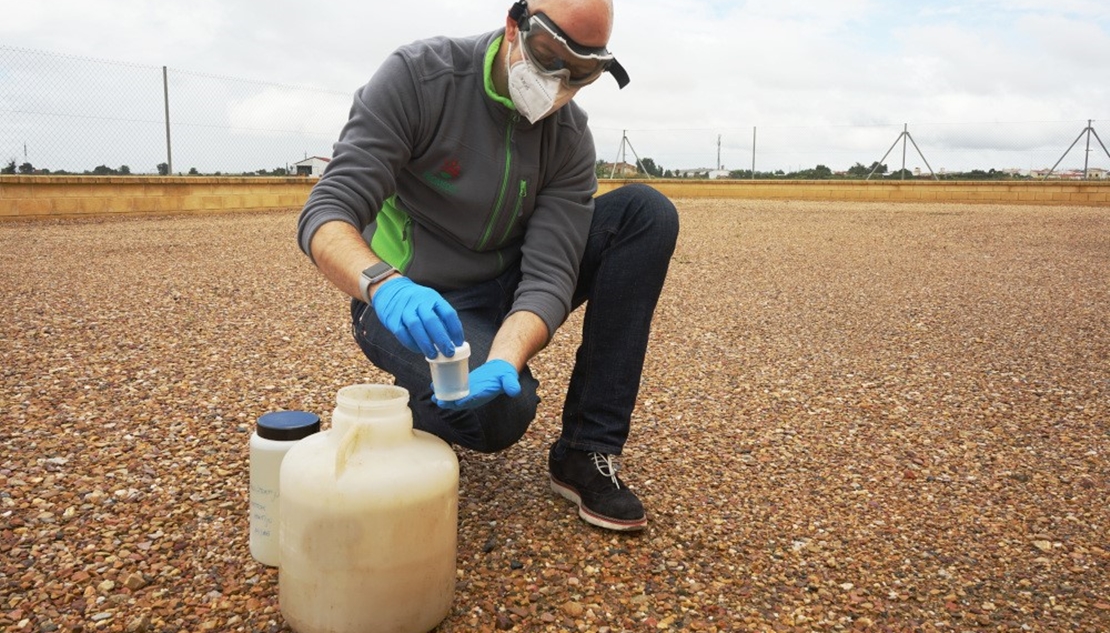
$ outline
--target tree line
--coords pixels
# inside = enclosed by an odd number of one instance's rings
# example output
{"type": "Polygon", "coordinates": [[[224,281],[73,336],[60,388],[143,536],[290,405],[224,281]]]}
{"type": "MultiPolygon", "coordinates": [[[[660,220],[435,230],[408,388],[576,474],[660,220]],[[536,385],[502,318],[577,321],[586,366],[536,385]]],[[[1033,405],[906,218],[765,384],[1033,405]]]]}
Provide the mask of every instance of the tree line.
{"type": "MultiPolygon", "coordinates": [[[[826,165],[818,164],[814,168],[788,172],[780,169],[772,171],[732,170],[728,171],[727,179],[772,179],[795,180],[856,179],[864,179],[872,175],[888,179],[932,179],[932,174],[925,172],[917,174],[907,169],[890,171],[887,165],[876,161],[867,166],[858,162],[843,173],[836,173],[826,165]]],[[[661,167],[651,158],[643,158],[635,166],[636,174],[634,178],[642,177],[708,179],[711,171],[725,171],[708,169],[688,170],[672,170],[661,167]]],[[[975,169],[964,172],[947,172],[936,176],[948,180],[1027,180],[1033,177],[992,168],[987,170],[975,169]]],[[[600,178],[609,178],[613,172],[613,165],[602,160],[598,160],[595,166],[595,173],[600,178]]]]}
{"type": "MultiPolygon", "coordinates": [[[[17,165],[16,160],[12,159],[4,167],[0,168],[0,174],[9,175],[21,174],[26,175],[82,175],[105,176],[125,176],[134,175],[128,165],[122,165],[117,168],[113,168],[106,165],[100,165],[92,169],[80,172],[61,170],[40,169],[27,162],[17,165]]],[[[263,169],[248,172],[234,173],[215,172],[211,173],[203,173],[192,167],[184,174],[180,173],[177,175],[187,175],[198,176],[202,175],[217,176],[290,176],[290,171],[284,167],[278,167],[271,170],[263,169]]],[[[157,174],[164,176],[170,175],[168,163],[161,163],[156,166],[157,174]]]]}
{"type": "MultiPolygon", "coordinates": [[[[933,178],[931,174],[923,173],[919,175],[905,169],[889,172],[887,165],[875,161],[869,167],[858,162],[842,174],[835,173],[827,166],[819,164],[813,168],[790,172],[779,170],[771,171],[729,170],[727,179],[777,179],[792,180],[861,179],[873,174],[889,179],[933,178]]],[[[17,165],[16,160],[12,159],[0,170],[0,174],[124,176],[134,175],[129,166],[125,165],[114,168],[103,165],[81,172],[73,172],[62,170],[37,169],[29,161],[17,165]]],[[[708,178],[711,170],[670,170],[658,165],[652,158],[644,158],[636,164],[636,177],[681,178],[708,178]]],[[[948,172],[937,176],[949,180],[1025,180],[1033,178],[991,168],[987,170],[976,169],[965,172],[948,172]]],[[[182,175],[201,176],[285,176],[292,175],[287,168],[281,167],[236,173],[226,172],[201,173],[194,167],[182,175]]],[[[599,159],[594,167],[598,178],[609,178],[612,172],[612,164],[599,159]]],[[[161,163],[156,166],[158,175],[170,175],[168,163],[161,163]]]]}

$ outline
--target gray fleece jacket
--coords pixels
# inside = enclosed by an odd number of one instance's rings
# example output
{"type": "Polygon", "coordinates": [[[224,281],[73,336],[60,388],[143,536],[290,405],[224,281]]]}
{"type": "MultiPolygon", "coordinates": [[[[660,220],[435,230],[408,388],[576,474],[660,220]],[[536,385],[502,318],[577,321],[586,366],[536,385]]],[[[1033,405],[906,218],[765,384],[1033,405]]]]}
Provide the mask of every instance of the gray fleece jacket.
{"type": "Polygon", "coordinates": [[[533,126],[517,114],[509,101],[495,94],[490,71],[504,31],[498,31],[468,38],[436,38],[413,43],[396,50],[357,94],[329,165],[311,193],[298,221],[298,244],[307,255],[314,232],[324,223],[338,219],[358,227],[375,253],[417,283],[441,290],[457,289],[494,278],[511,266],[519,265],[523,274],[511,311],[531,311],[543,319],[551,336],[568,315],[592,214],[596,190],[595,151],[585,112],[572,102],[533,126]]]}

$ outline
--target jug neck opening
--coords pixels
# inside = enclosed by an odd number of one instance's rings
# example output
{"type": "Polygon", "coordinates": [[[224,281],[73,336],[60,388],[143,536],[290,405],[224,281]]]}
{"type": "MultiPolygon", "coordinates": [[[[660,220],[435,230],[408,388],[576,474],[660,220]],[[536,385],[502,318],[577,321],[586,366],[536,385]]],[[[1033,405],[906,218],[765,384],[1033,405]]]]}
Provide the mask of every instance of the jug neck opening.
{"type": "Polygon", "coordinates": [[[341,388],[337,395],[337,412],[344,412],[341,423],[333,417],[333,426],[345,433],[352,424],[372,427],[376,442],[400,440],[411,436],[413,426],[408,392],[405,388],[389,385],[367,384],[358,384],[341,388]]]}
{"type": "Polygon", "coordinates": [[[401,387],[389,385],[363,384],[358,384],[341,388],[337,395],[337,404],[353,411],[372,412],[376,411],[387,412],[402,408],[407,407],[409,399],[408,391],[401,387]]]}

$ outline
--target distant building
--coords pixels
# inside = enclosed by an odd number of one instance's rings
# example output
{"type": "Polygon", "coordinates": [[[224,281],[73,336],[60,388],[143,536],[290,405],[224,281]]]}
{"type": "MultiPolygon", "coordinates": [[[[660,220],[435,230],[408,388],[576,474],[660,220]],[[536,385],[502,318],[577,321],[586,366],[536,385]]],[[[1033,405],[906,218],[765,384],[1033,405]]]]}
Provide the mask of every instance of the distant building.
{"type": "Polygon", "coordinates": [[[707,168],[697,168],[693,169],[687,169],[677,170],[674,172],[677,177],[686,178],[708,178],[710,173],[715,170],[707,168]]]}
{"type": "Polygon", "coordinates": [[[330,160],[329,158],[313,156],[304,159],[293,164],[292,174],[299,176],[316,177],[320,177],[330,160]]]}
{"type": "Polygon", "coordinates": [[[624,178],[629,178],[636,177],[639,173],[636,166],[625,162],[617,163],[606,163],[600,168],[599,172],[603,177],[624,178]]]}
{"type": "Polygon", "coordinates": [[[676,178],[687,178],[720,179],[727,179],[731,177],[731,171],[726,169],[703,168],[685,169],[678,169],[673,172],[676,178]]]}
{"type": "MultiPolygon", "coordinates": [[[[1033,178],[1040,179],[1077,180],[1084,180],[1085,175],[1083,169],[1075,169],[1051,171],[1047,169],[1040,169],[1036,170],[1031,170],[1030,174],[1033,178]]],[[[1105,169],[1099,168],[1088,168],[1086,175],[1086,179],[1090,180],[1110,178],[1110,174],[1105,169]]]]}

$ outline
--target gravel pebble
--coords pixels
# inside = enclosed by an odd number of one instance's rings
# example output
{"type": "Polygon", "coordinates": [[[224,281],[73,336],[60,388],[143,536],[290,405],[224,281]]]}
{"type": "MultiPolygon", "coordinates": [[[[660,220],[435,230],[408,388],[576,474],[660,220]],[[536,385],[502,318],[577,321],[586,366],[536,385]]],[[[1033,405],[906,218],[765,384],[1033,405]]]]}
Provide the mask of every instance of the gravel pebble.
{"type": "MultiPolygon", "coordinates": [[[[711,631],[1110,631],[1110,425],[1110,208],[678,200],[683,229],[651,337],[651,350],[621,474],[649,508],[649,527],[639,535],[617,535],[586,526],[546,482],[545,447],[553,439],[583,315],[575,313],[534,365],[543,396],[538,419],[521,443],[495,456],[462,452],[457,592],[452,611],[438,631],[711,631]]],[[[258,415],[280,408],[319,412],[328,426],[337,389],[358,382],[389,382],[351,343],[345,303],[294,246],[296,211],[205,216],[1,223],[0,406],[0,631],[287,631],[277,605],[277,572],[252,561],[247,546],[248,438],[258,415]]]]}

